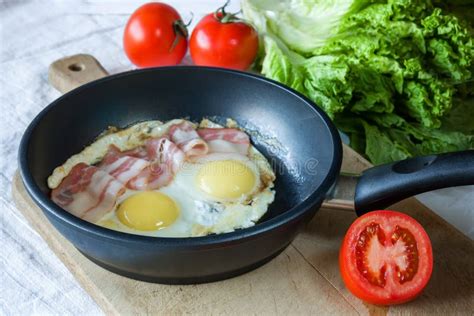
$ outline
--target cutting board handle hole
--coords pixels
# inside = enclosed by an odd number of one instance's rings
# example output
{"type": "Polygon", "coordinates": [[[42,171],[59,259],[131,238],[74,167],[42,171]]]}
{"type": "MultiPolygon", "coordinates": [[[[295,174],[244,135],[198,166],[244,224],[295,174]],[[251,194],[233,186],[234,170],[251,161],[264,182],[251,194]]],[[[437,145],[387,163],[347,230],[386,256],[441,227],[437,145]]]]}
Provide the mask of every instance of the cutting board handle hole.
{"type": "Polygon", "coordinates": [[[79,72],[85,69],[85,68],[84,64],[80,63],[75,63],[70,65],[69,64],[68,69],[74,72],[79,72]]]}

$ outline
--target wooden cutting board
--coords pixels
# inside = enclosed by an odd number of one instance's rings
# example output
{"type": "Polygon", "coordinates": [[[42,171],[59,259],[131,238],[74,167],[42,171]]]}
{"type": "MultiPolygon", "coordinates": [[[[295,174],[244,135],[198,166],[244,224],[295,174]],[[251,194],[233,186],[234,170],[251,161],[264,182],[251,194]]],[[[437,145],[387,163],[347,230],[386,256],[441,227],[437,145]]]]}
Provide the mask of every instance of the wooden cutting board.
{"type": "MultiPolygon", "coordinates": [[[[265,314],[367,314],[374,315],[397,314],[472,314],[474,310],[474,242],[469,239],[414,198],[408,199],[392,206],[391,209],[403,211],[415,218],[424,226],[432,241],[434,253],[434,267],[432,279],[422,295],[414,301],[400,306],[382,307],[366,304],[351,295],[344,287],[338,268],[338,250],[345,232],[356,216],[353,212],[322,209],[284,252],[263,267],[233,279],[206,284],[178,286],[154,284],[128,279],[104,270],[87,259],[53,228],[41,211],[30,199],[17,172],[13,181],[13,196],[18,210],[44,239],[49,246],[106,314],[114,315],[149,314],[265,314]]],[[[370,166],[368,162],[349,148],[344,147],[343,171],[352,172],[360,171],[370,166]]]]}

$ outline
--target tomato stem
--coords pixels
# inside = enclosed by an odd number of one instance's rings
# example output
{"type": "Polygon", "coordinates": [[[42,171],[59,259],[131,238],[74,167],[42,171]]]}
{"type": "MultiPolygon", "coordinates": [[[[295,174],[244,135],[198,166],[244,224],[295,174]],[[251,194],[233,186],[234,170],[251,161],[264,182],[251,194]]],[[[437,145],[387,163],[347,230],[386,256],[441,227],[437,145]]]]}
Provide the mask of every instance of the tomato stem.
{"type": "Polygon", "coordinates": [[[241,22],[242,20],[236,16],[242,12],[240,9],[238,12],[234,13],[229,13],[225,11],[225,8],[229,5],[230,1],[231,0],[227,0],[223,6],[218,8],[214,13],[214,15],[215,19],[224,24],[227,23],[237,22],[241,22]]]}
{"type": "Polygon", "coordinates": [[[184,24],[186,27],[186,31],[188,26],[189,27],[192,22],[192,21],[194,17],[194,16],[193,12],[190,12],[191,17],[190,17],[189,21],[185,24],[184,24]]]}
{"type": "Polygon", "coordinates": [[[187,26],[189,26],[192,20],[193,16],[192,16],[189,22],[186,24],[180,19],[174,21],[173,25],[173,29],[175,34],[175,38],[169,50],[170,52],[175,48],[179,41],[180,37],[182,37],[187,40],[188,34],[187,26]]]}

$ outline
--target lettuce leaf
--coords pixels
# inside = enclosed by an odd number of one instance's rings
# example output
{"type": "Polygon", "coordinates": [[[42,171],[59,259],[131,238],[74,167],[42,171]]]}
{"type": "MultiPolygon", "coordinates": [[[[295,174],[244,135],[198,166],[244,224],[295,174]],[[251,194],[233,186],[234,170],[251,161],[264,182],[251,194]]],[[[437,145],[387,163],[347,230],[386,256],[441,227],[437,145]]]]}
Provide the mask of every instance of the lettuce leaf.
{"type": "MultiPolygon", "coordinates": [[[[365,1],[359,0],[285,0],[244,0],[242,6],[245,17],[254,24],[263,38],[262,43],[261,72],[266,76],[286,84],[306,95],[333,118],[340,129],[349,134],[352,146],[365,154],[374,163],[381,163],[418,155],[443,151],[460,150],[473,147],[473,128],[455,127],[453,122],[460,119],[449,114],[455,100],[473,93],[474,53],[473,37],[468,27],[455,17],[433,6],[430,1],[416,0],[365,1]]],[[[474,121],[467,121],[462,124],[474,125],[474,121]]],[[[472,102],[468,109],[474,109],[472,102]]]]}
{"type": "Polygon", "coordinates": [[[268,0],[253,0],[251,1],[243,1],[241,4],[245,17],[255,25],[261,34],[266,34],[278,38],[283,42],[292,50],[301,54],[309,54],[317,48],[325,45],[327,39],[333,36],[338,32],[337,28],[340,22],[344,17],[352,12],[356,12],[362,7],[366,6],[371,1],[361,0],[304,0],[290,1],[268,0]]]}
{"type": "MultiPolygon", "coordinates": [[[[392,114],[377,114],[365,115],[365,117],[338,115],[335,120],[337,127],[351,136],[351,145],[356,150],[366,154],[374,164],[380,164],[407,158],[414,156],[427,155],[435,153],[447,152],[463,150],[470,148],[474,148],[474,135],[454,130],[442,129],[433,129],[427,128],[419,124],[408,123],[402,117],[392,114]]],[[[474,116],[474,110],[470,117],[474,116]]],[[[470,122],[471,128],[474,128],[470,122]]]]}

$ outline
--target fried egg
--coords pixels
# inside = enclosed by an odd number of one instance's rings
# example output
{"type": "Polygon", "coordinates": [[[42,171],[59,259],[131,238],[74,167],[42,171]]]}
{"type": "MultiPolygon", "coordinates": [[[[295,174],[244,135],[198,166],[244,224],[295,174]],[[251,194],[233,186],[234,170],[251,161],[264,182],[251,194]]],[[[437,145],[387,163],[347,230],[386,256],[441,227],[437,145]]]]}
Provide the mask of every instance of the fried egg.
{"type": "Polygon", "coordinates": [[[197,199],[214,202],[243,202],[253,195],[260,186],[260,172],[257,165],[245,156],[232,153],[213,153],[199,158],[191,162],[186,162],[181,169],[175,176],[175,180],[179,186],[183,188],[188,194],[197,199]]]}
{"type": "MultiPolygon", "coordinates": [[[[274,199],[273,183],[275,176],[266,158],[251,145],[247,155],[232,153],[212,153],[184,162],[169,184],[156,190],[138,191],[127,189],[118,199],[115,207],[95,224],[109,229],[132,234],[161,237],[190,237],[231,232],[237,229],[253,226],[265,213],[274,199]]],[[[82,162],[92,165],[100,161],[107,151],[108,146],[113,144],[121,150],[128,150],[142,145],[147,138],[158,137],[167,133],[170,126],[183,120],[174,120],[164,124],[158,121],[143,122],[121,131],[110,133],[102,137],[78,154],[73,156],[62,166],[56,168],[48,180],[50,188],[57,186],[75,164],[82,162]]],[[[203,120],[198,127],[216,128],[221,126],[208,120],[203,120]]],[[[235,127],[235,122],[229,121],[228,126],[235,127]]]]}

